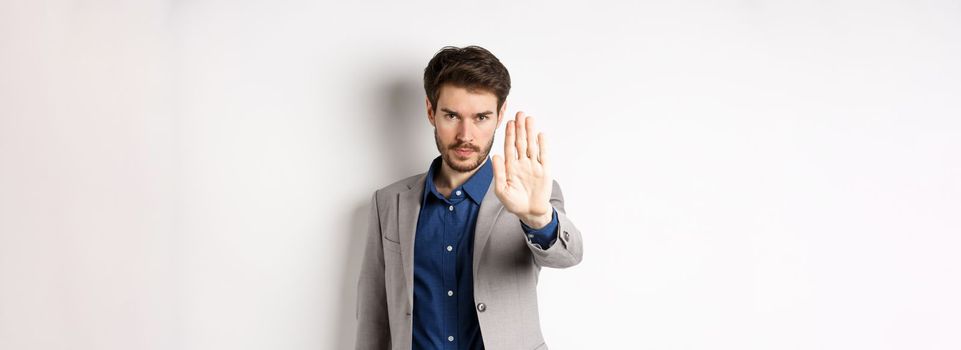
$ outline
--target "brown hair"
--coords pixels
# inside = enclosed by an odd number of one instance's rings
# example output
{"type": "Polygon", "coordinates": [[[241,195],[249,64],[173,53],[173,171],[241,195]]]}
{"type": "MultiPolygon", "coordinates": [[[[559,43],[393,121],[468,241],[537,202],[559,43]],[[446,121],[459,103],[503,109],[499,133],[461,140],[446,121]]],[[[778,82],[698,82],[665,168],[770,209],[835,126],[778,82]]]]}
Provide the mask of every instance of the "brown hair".
{"type": "Polygon", "coordinates": [[[440,89],[443,84],[450,84],[471,90],[478,89],[492,92],[497,98],[497,109],[494,113],[499,113],[511,87],[510,77],[507,69],[490,51],[478,46],[469,46],[462,48],[451,46],[445,46],[432,57],[424,71],[424,86],[427,97],[436,112],[440,89]]]}

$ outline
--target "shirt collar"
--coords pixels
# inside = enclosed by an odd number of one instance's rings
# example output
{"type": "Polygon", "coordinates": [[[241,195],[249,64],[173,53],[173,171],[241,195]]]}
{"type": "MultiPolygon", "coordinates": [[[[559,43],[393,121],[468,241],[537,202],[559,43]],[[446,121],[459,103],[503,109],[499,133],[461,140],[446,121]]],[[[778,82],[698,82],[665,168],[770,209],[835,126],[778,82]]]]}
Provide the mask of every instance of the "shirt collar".
{"type": "MultiPolygon", "coordinates": [[[[480,205],[493,179],[492,161],[489,155],[481,166],[462,186],[453,190],[457,191],[461,187],[476,204],[480,205]]],[[[427,194],[432,193],[439,198],[443,198],[443,195],[439,193],[434,185],[434,174],[440,171],[440,167],[442,163],[442,156],[438,156],[433,160],[427,173],[425,190],[422,199],[422,205],[426,202],[427,194]]]]}

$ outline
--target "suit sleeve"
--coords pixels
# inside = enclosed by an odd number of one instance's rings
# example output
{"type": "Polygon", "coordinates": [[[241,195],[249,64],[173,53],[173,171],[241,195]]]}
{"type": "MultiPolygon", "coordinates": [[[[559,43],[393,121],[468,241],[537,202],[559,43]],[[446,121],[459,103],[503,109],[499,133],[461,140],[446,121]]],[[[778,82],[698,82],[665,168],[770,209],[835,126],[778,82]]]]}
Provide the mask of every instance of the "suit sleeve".
{"type": "Polygon", "coordinates": [[[556,241],[546,249],[542,249],[540,245],[527,239],[527,244],[533,255],[535,263],[542,267],[561,268],[565,268],[574,266],[580,263],[582,259],[583,250],[581,233],[573,223],[566,215],[563,196],[559,183],[555,180],[553,183],[553,187],[550,201],[556,213],[557,220],[556,235],[556,241]]]}
{"type": "Polygon", "coordinates": [[[371,200],[366,239],[358,282],[356,317],[357,327],[355,349],[360,350],[382,350],[390,348],[391,342],[387,306],[382,235],[377,200],[376,190],[371,200]]]}
{"type": "Polygon", "coordinates": [[[535,229],[530,227],[521,221],[521,226],[529,241],[539,248],[544,249],[548,249],[556,242],[558,221],[556,209],[552,209],[552,221],[540,229],[535,229]]]}

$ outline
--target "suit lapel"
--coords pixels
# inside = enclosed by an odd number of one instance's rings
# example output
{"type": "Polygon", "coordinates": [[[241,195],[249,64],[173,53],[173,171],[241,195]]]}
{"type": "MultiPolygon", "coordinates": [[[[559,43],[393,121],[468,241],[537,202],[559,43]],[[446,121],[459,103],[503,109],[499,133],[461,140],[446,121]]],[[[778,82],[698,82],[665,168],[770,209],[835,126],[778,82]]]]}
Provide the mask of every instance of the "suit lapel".
{"type": "Polygon", "coordinates": [[[417,224],[421,207],[426,177],[426,172],[409,185],[407,190],[398,194],[398,230],[401,248],[401,255],[410,305],[413,305],[413,281],[414,241],[417,224]]]}
{"type": "Polygon", "coordinates": [[[475,226],[475,231],[473,257],[472,267],[474,276],[476,277],[481,256],[492,233],[493,226],[504,207],[494,192],[495,181],[492,180],[481,204],[475,226]]]}
{"type": "MultiPolygon", "coordinates": [[[[398,193],[397,197],[398,217],[398,229],[403,267],[410,305],[413,305],[414,242],[426,178],[426,172],[407,185],[409,190],[398,193]]],[[[477,272],[481,256],[492,233],[492,229],[494,224],[504,208],[494,191],[494,180],[490,185],[481,204],[475,226],[474,248],[472,265],[475,277],[477,272]]]]}

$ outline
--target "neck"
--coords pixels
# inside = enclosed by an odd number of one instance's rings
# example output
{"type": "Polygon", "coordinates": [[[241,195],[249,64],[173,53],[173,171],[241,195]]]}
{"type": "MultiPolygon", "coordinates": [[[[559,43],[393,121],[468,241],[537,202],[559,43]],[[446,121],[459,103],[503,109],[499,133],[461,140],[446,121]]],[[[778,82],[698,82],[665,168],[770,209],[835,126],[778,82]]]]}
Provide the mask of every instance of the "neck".
{"type": "Polygon", "coordinates": [[[439,172],[435,177],[434,181],[435,185],[438,189],[443,189],[442,193],[446,193],[455,188],[460,186],[464,183],[486,163],[487,157],[485,159],[480,165],[468,172],[459,172],[449,167],[447,163],[443,161],[439,172]]]}

